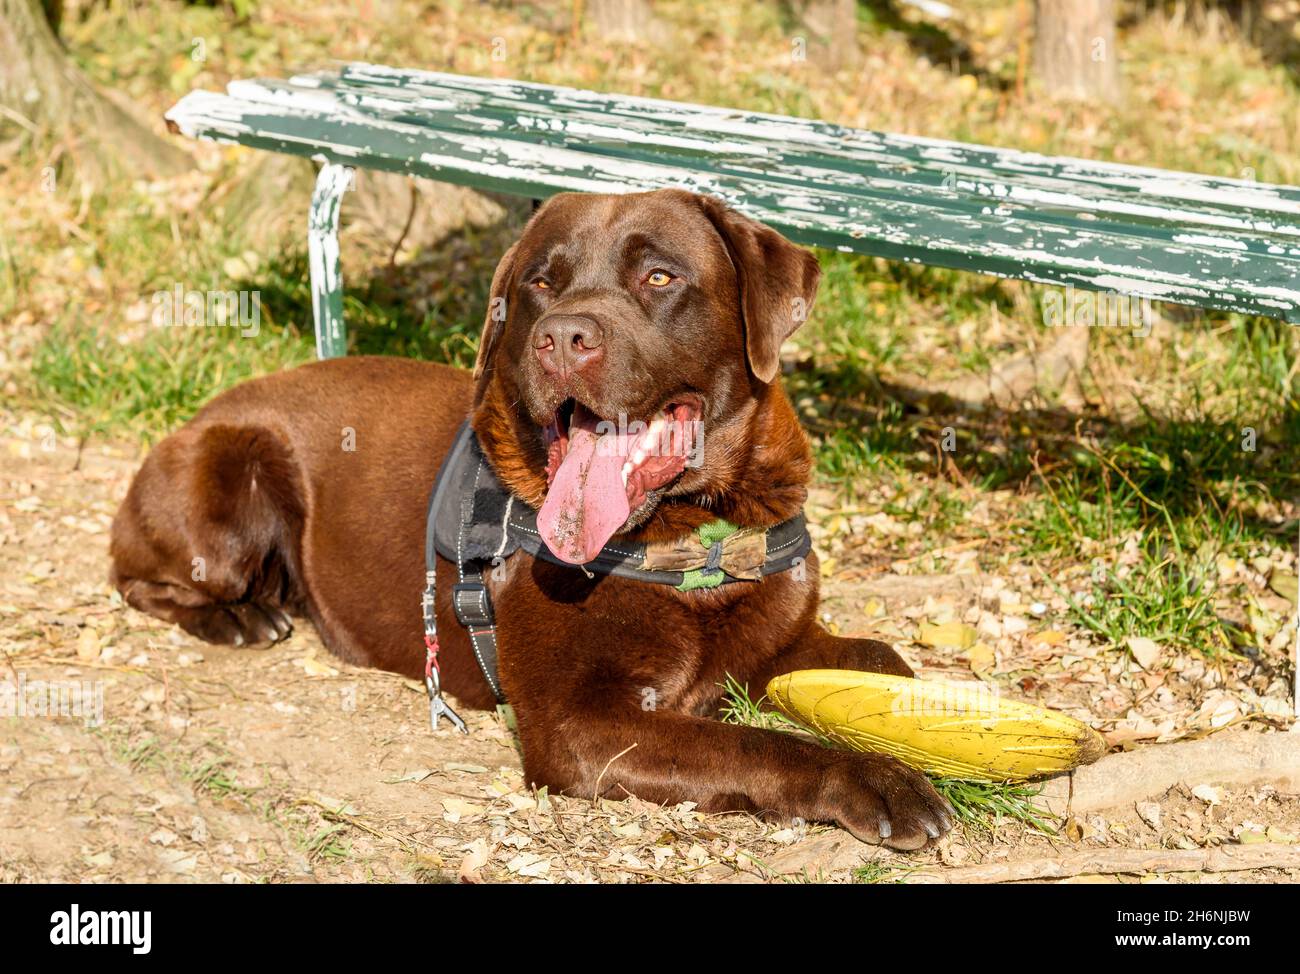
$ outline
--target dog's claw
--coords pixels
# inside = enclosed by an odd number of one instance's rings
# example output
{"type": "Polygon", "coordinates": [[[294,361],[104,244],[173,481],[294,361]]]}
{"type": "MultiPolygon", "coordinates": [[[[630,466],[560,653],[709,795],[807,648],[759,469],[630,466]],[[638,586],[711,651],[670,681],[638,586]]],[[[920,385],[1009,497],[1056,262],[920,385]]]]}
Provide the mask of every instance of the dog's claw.
{"type": "Polygon", "coordinates": [[[238,647],[271,645],[284,639],[292,632],[293,626],[288,616],[279,607],[249,603],[221,604],[188,610],[187,614],[177,620],[186,631],[208,642],[238,647]]]}
{"type": "Polygon", "coordinates": [[[834,804],[841,809],[833,815],[841,825],[863,840],[906,851],[919,849],[941,836],[953,826],[947,805],[925,776],[890,757],[864,754],[846,758],[835,770],[834,777],[838,780],[832,791],[834,804]]]}

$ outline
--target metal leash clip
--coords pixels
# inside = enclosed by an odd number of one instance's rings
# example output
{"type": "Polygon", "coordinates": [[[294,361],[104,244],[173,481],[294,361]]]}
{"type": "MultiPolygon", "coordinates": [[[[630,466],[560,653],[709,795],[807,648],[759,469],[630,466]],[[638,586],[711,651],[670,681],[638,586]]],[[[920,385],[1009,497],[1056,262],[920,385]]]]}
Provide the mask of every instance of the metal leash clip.
{"type": "Polygon", "coordinates": [[[426,651],[425,682],[430,701],[430,718],[432,731],[437,731],[440,717],[446,716],[454,726],[466,735],[470,732],[464,721],[447,702],[441,692],[439,663],[438,658],[439,648],[434,607],[435,595],[435,572],[429,571],[426,575],[426,587],[422,598],[426,651]]]}
{"type": "Polygon", "coordinates": [[[433,665],[426,665],[426,676],[425,680],[430,699],[430,717],[432,730],[437,731],[440,717],[445,715],[458,730],[465,734],[469,733],[467,726],[441,693],[439,672],[436,662],[437,643],[435,638],[429,658],[433,665]]]}

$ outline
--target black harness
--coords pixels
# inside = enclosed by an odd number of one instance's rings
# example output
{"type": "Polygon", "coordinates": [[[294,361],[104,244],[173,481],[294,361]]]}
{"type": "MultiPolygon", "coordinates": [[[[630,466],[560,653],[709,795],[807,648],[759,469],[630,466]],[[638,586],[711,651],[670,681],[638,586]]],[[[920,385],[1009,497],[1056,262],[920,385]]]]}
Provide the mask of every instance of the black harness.
{"type": "MultiPolygon", "coordinates": [[[[485,457],[467,420],[462,426],[434,482],[426,519],[426,585],[422,600],[426,650],[426,685],[430,693],[433,725],[445,714],[463,731],[464,724],[441,697],[438,664],[438,643],[434,604],[438,554],[457,566],[458,579],[452,590],[452,606],[458,622],[466,629],[479,667],[499,703],[505,702],[498,674],[498,652],[494,613],[483,575],[522,548],[534,557],[571,568],[576,567],[554,556],[537,531],[535,511],[503,488],[485,457]]],[[[665,560],[651,545],[618,541],[606,545],[594,559],[578,570],[670,585],[685,590],[744,581],[790,569],[804,560],[812,546],[802,513],[764,532],[747,534],[748,546],[757,551],[752,570],[732,575],[724,552],[725,540],[700,549],[700,568],[658,568],[665,560]]]]}

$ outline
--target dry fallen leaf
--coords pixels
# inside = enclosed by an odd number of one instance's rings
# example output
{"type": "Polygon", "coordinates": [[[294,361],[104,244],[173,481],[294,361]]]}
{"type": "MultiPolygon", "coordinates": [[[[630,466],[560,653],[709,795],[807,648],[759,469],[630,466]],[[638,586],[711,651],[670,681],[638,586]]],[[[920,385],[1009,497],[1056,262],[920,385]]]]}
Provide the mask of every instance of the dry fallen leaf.
{"type": "Polygon", "coordinates": [[[920,623],[917,640],[923,644],[938,648],[952,648],[960,650],[967,650],[974,646],[978,637],[977,631],[974,627],[955,621],[940,624],[920,623]]]}
{"type": "Polygon", "coordinates": [[[180,875],[192,873],[197,866],[197,855],[179,850],[164,849],[159,852],[160,857],[170,872],[180,875]]]}
{"type": "Polygon", "coordinates": [[[1085,822],[1075,817],[1069,817],[1064,826],[1064,834],[1072,841],[1077,842],[1081,842],[1096,835],[1096,830],[1091,826],[1085,822]]]}
{"type": "Polygon", "coordinates": [[[338,675],[338,670],[319,660],[312,656],[306,656],[295,661],[302,666],[307,676],[312,677],[333,677],[338,675]]]}
{"type": "Polygon", "coordinates": [[[996,660],[994,650],[986,644],[980,642],[971,647],[966,654],[968,664],[972,672],[979,674],[987,673],[993,670],[996,660]]]}
{"type": "Polygon", "coordinates": [[[1151,670],[1161,656],[1161,647],[1154,641],[1146,637],[1134,636],[1126,639],[1126,646],[1138,664],[1144,669],[1151,670]]]}
{"type": "Polygon", "coordinates": [[[532,796],[518,793],[509,793],[503,796],[511,806],[509,810],[508,814],[513,814],[525,811],[531,811],[537,808],[537,801],[532,796]]]}
{"type": "Polygon", "coordinates": [[[490,849],[485,839],[479,837],[464,847],[468,852],[461,861],[458,871],[459,880],[463,883],[480,883],[482,879],[480,872],[490,859],[490,849]]]}
{"type": "Polygon", "coordinates": [[[1237,717],[1241,712],[1238,701],[1234,699],[1226,693],[1213,693],[1206,698],[1193,716],[1192,722],[1198,726],[1222,727],[1237,717]]]}
{"type": "Polygon", "coordinates": [[[1207,804],[1212,805],[1217,805],[1222,801],[1220,789],[1207,784],[1201,784],[1192,788],[1191,792],[1194,797],[1207,804]]]}
{"type": "Polygon", "coordinates": [[[505,866],[510,873],[533,878],[544,876],[551,869],[551,861],[537,854],[524,852],[511,859],[505,866]]]}
{"type": "Polygon", "coordinates": [[[441,801],[443,808],[443,819],[452,824],[457,824],[463,818],[481,815],[486,811],[484,806],[465,800],[457,798],[445,798],[441,801]]]}
{"type": "Polygon", "coordinates": [[[93,662],[99,660],[101,653],[101,646],[98,634],[93,628],[86,626],[79,633],[76,650],[77,659],[87,662],[93,662]]]}
{"type": "Polygon", "coordinates": [[[1015,615],[1008,615],[1003,617],[1002,622],[1002,628],[1003,634],[1008,636],[1015,635],[1025,632],[1029,629],[1030,622],[1021,616],[1015,615]]]}
{"type": "Polygon", "coordinates": [[[1161,813],[1161,809],[1158,803],[1154,802],[1138,802],[1136,805],[1136,810],[1139,817],[1152,828],[1158,830],[1160,829],[1161,813]]]}
{"type": "Polygon", "coordinates": [[[1300,579],[1294,573],[1274,570],[1269,579],[1269,588],[1276,594],[1285,598],[1293,604],[1297,603],[1298,590],[1300,590],[1300,579]]]}
{"type": "Polygon", "coordinates": [[[359,814],[358,810],[350,802],[329,796],[318,794],[311,799],[314,803],[335,813],[342,815],[355,816],[359,814]]]}
{"type": "Polygon", "coordinates": [[[612,826],[611,830],[617,837],[628,839],[634,839],[639,838],[643,835],[643,830],[637,822],[633,821],[620,825],[612,826]]]}

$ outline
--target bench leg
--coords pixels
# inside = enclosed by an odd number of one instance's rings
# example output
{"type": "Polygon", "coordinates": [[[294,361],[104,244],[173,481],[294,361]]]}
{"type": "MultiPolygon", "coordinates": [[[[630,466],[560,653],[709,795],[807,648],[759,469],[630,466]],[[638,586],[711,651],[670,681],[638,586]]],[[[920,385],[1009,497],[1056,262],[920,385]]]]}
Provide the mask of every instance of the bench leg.
{"type": "Polygon", "coordinates": [[[313,314],[318,358],[323,359],[347,355],[347,338],[342,309],[343,293],[339,255],[338,228],[342,195],[350,187],[354,171],[350,166],[327,162],[319,172],[311,203],[308,221],[308,248],[313,314]]]}

